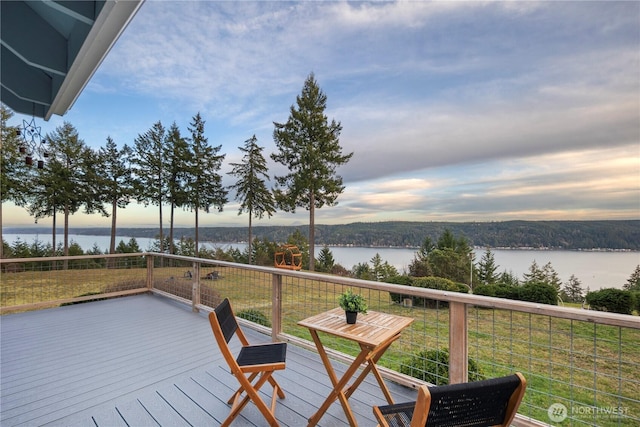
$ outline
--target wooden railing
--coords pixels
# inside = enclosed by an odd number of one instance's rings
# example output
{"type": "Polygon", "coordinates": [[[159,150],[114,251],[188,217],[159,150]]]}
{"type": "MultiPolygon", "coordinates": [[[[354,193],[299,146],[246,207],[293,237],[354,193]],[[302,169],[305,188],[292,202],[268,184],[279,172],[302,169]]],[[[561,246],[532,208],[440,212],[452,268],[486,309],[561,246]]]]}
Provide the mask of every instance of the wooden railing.
{"type": "MultiPolygon", "coordinates": [[[[364,294],[371,309],[392,312],[414,317],[416,321],[390,349],[381,362],[385,376],[408,386],[415,386],[421,380],[400,372],[407,361],[424,350],[447,347],[449,356],[448,377],[449,382],[463,382],[470,378],[468,359],[474,359],[488,377],[520,370],[528,380],[528,389],[516,420],[517,425],[542,425],[550,422],[548,408],[566,409],[566,419],[561,425],[640,425],[640,362],[637,356],[640,349],[640,317],[569,308],[368,281],[325,274],[246,265],[227,262],[153,253],[0,260],[2,275],[0,290],[2,313],[144,292],[153,292],[191,305],[193,311],[210,310],[224,297],[233,298],[237,314],[244,309],[263,312],[271,327],[251,325],[269,333],[274,340],[285,340],[313,349],[304,329],[295,326],[300,319],[337,306],[337,295],[348,287],[364,294]],[[393,301],[390,294],[402,295],[401,300],[424,301],[422,305],[401,304],[393,301]],[[60,270],[64,260],[69,270],[60,270]]],[[[337,341],[331,344],[333,357],[348,359],[353,352],[346,344],[337,341]]]]}

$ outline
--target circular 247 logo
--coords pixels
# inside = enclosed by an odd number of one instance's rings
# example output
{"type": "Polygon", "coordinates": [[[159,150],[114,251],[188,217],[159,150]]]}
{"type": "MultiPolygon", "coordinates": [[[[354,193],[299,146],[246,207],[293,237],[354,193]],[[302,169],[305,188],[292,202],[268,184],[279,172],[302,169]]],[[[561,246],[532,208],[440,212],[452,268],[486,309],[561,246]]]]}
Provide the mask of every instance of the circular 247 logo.
{"type": "Polygon", "coordinates": [[[548,409],[548,413],[549,419],[553,422],[559,423],[563,421],[567,418],[568,414],[567,407],[561,403],[553,403],[548,409]]]}

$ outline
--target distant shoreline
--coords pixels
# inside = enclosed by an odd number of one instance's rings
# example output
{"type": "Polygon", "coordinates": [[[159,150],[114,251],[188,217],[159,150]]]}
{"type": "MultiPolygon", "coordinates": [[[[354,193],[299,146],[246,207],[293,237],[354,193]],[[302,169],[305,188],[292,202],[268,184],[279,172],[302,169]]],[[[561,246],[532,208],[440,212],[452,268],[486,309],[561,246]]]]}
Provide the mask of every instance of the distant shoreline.
{"type": "MultiPolygon", "coordinates": [[[[419,249],[428,237],[434,245],[446,230],[458,238],[465,238],[472,247],[512,250],[526,250],[547,251],[558,250],[604,252],[640,251],[640,220],[595,220],[591,221],[514,221],[492,222],[429,222],[395,221],[333,225],[315,224],[316,246],[379,248],[419,249]]],[[[225,227],[206,226],[199,228],[200,241],[216,243],[246,243],[248,236],[248,226],[225,227]]],[[[308,236],[308,225],[286,226],[268,225],[253,225],[252,230],[253,237],[283,244],[295,232],[308,236]]],[[[116,233],[120,236],[155,239],[160,231],[157,227],[118,227],[116,233]]],[[[4,227],[5,234],[52,235],[51,227],[4,227]]],[[[71,227],[68,233],[86,236],[110,236],[112,230],[108,227],[71,227]]],[[[174,227],[174,238],[193,238],[196,230],[192,227],[174,227]]],[[[63,236],[63,229],[57,226],[56,235],[63,236]]],[[[166,238],[170,232],[167,226],[163,231],[166,238]]]]}
{"type": "MultiPolygon", "coordinates": [[[[591,252],[603,253],[606,252],[616,252],[625,253],[640,252],[640,250],[630,249],[600,248],[584,248],[574,249],[543,247],[490,247],[491,250],[510,251],[538,251],[542,252],[551,251],[591,252]]],[[[388,249],[411,250],[419,250],[421,246],[366,246],[350,244],[327,244],[326,246],[342,248],[388,249]]],[[[33,236],[38,236],[42,234],[49,235],[51,230],[45,233],[37,232],[32,232],[16,231],[16,229],[5,229],[2,234],[11,234],[33,236]]],[[[220,244],[247,244],[247,241],[234,241],[236,242],[223,241],[201,240],[201,243],[220,244]]],[[[72,235],[104,237],[109,237],[110,234],[90,234],[78,233],[77,228],[69,232],[72,235]]],[[[143,238],[149,238],[145,236],[135,236],[126,234],[126,236],[119,235],[120,240],[122,237],[143,238]]],[[[472,246],[472,249],[479,250],[485,249],[487,246],[472,246]]],[[[63,230],[56,235],[63,239],[63,230]]],[[[317,244],[316,247],[321,246],[325,246],[324,244],[317,244]]]]}

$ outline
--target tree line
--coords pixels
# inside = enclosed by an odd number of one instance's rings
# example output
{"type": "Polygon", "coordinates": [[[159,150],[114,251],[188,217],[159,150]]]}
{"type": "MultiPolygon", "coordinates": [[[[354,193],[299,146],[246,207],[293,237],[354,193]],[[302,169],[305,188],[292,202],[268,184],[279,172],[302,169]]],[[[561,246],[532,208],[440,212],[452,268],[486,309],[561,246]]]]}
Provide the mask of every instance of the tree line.
{"type": "Polygon", "coordinates": [[[211,144],[205,134],[205,121],[199,112],[192,117],[186,137],[174,122],[167,128],[159,121],[144,133],[138,135],[132,145],[125,144],[120,148],[108,135],[105,145],[96,150],[87,146],[71,123],[66,122],[45,137],[43,157],[37,168],[30,167],[32,150],[20,137],[20,128],[6,125],[13,113],[2,105],[2,174],[0,193],[3,202],[9,200],[25,208],[34,219],[53,218],[52,247],[56,247],[56,230],[59,213],[64,217],[64,255],[69,255],[69,218],[78,211],[112,217],[110,251],[114,254],[118,209],[124,209],[133,201],[158,207],[158,239],[161,252],[175,253],[174,240],[174,212],[179,208],[194,212],[195,255],[199,255],[199,212],[222,211],[232,190],[240,204],[239,213],[247,212],[249,216],[248,243],[253,244],[251,219],[274,215],[276,208],[289,213],[301,207],[309,211],[310,270],[314,270],[315,209],[335,205],[344,188],[341,177],[336,171],[338,167],[348,162],[353,153],[343,154],[339,139],[341,124],[324,116],[327,98],[311,73],[306,79],[301,93],[291,107],[289,119],[284,123],[274,123],[273,137],[277,150],[270,155],[274,161],[285,166],[286,174],[273,176],[275,187],[270,189],[266,183],[270,179],[264,156],[255,136],[250,138],[239,148],[243,155],[241,162],[230,164],[235,183],[229,187],[223,187],[221,170],[226,154],[221,153],[222,145],[211,144]],[[164,229],[166,207],[170,211],[168,236],[164,229]]]}

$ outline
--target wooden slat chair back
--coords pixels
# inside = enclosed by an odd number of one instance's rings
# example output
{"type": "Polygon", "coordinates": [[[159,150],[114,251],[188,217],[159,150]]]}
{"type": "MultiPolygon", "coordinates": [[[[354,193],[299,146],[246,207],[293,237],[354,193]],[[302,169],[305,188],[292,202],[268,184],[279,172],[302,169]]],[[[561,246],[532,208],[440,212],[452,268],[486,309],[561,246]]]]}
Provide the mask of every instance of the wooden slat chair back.
{"type": "Polygon", "coordinates": [[[286,343],[270,343],[250,345],[245,335],[237,322],[229,300],[225,299],[222,303],[215,308],[209,315],[209,319],[214,335],[222,353],[233,374],[239,382],[240,386],[227,402],[232,405],[230,414],[222,424],[223,427],[230,425],[250,400],[254,403],[271,426],[278,426],[275,413],[276,396],[284,398],[285,394],[272,375],[274,371],[285,369],[286,349],[286,343]],[[257,392],[267,381],[273,388],[273,392],[270,406],[266,405],[257,392]],[[235,334],[243,346],[236,358],[232,352],[228,344],[235,334]]]}
{"type": "Polygon", "coordinates": [[[417,400],[413,402],[388,405],[384,406],[374,406],[374,413],[379,422],[379,426],[390,427],[431,427],[435,426],[444,427],[464,426],[468,427],[509,426],[513,420],[525,392],[526,386],[526,380],[522,374],[516,373],[508,376],[479,381],[441,386],[421,386],[418,390],[417,400]]]}

